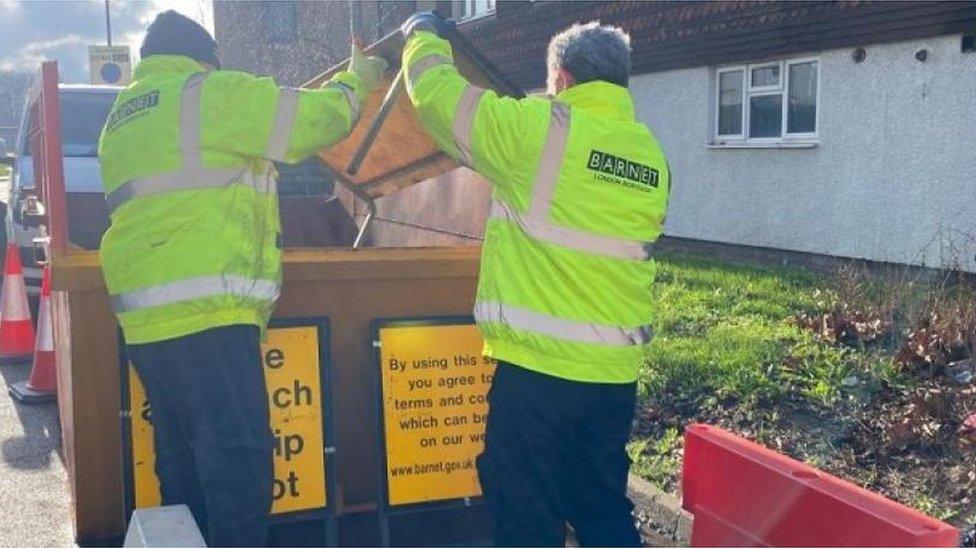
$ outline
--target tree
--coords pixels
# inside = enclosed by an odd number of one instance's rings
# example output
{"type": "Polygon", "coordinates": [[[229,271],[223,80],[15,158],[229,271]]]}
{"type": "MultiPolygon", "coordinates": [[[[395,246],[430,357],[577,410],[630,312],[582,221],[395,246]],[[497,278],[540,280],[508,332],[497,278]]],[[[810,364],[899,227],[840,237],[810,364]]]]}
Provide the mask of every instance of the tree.
{"type": "Polygon", "coordinates": [[[25,100],[32,78],[32,73],[24,71],[0,71],[0,127],[15,127],[19,125],[25,100]]]}

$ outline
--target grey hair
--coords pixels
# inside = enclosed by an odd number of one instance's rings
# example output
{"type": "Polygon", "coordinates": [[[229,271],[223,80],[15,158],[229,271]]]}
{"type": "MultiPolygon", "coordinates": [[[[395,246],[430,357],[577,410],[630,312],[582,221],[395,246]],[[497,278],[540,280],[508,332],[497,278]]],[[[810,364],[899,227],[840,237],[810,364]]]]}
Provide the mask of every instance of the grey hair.
{"type": "Polygon", "coordinates": [[[551,76],[561,67],[571,74],[577,84],[598,80],[602,80],[625,87],[628,85],[631,67],[630,52],[630,36],[619,27],[608,25],[602,25],[598,20],[583,24],[575,24],[553,37],[548,45],[547,66],[551,76]]]}

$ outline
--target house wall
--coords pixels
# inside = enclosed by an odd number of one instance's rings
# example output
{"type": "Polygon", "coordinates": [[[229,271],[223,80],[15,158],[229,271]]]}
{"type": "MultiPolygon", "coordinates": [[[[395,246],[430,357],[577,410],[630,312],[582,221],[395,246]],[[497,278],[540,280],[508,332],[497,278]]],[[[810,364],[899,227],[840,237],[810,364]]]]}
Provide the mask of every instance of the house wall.
{"type": "Polygon", "coordinates": [[[711,124],[712,68],[703,67],[639,75],[631,80],[639,117],[656,133],[671,161],[675,181],[665,233],[672,236],[892,262],[934,266],[959,259],[967,270],[976,271],[976,85],[976,54],[961,54],[959,35],[868,46],[866,60],[856,65],[848,48],[820,52],[819,146],[811,149],[709,149],[711,124]],[[929,49],[928,61],[918,62],[914,53],[921,48],[929,49]],[[959,248],[958,253],[946,250],[951,244],[959,248]]]}

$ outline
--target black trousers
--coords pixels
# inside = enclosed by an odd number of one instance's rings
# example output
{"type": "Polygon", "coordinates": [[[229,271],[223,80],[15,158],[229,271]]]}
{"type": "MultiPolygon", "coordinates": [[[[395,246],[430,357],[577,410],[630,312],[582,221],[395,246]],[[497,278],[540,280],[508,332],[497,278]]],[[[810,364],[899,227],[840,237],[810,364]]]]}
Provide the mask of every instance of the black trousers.
{"type": "Polygon", "coordinates": [[[273,462],[273,441],[270,428],[268,402],[260,354],[259,330],[256,326],[237,325],[213,329],[166,341],[127,346],[127,354],[145,387],[150,405],[156,455],[155,470],[161,484],[163,505],[183,503],[188,505],[209,546],[262,546],[267,542],[269,516],[272,500],[273,462]]]}
{"type": "Polygon", "coordinates": [[[635,410],[636,384],[594,384],[574,382],[545,375],[501,361],[498,366],[489,395],[489,411],[485,450],[477,462],[481,485],[494,518],[495,542],[497,546],[564,546],[567,522],[572,525],[581,546],[640,546],[640,539],[632,514],[633,506],[626,494],[627,478],[630,462],[625,450],[635,410]]]}

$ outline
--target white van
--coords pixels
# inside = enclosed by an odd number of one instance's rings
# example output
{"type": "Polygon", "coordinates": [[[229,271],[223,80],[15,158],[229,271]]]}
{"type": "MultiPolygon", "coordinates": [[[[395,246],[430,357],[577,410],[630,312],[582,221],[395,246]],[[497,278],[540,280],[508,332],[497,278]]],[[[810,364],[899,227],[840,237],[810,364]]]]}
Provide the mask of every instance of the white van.
{"type": "MultiPolygon", "coordinates": [[[[97,249],[109,223],[97,153],[100,133],[120,87],[59,84],[62,149],[70,244],[86,249],[97,249]]],[[[19,128],[12,166],[12,177],[9,193],[5,198],[7,206],[5,214],[6,238],[16,242],[20,249],[29,294],[35,295],[39,292],[41,272],[40,268],[44,260],[42,247],[33,240],[41,235],[37,226],[37,214],[43,211],[43,205],[37,203],[33,160],[30,149],[30,137],[35,131],[28,104],[19,128]]]]}

